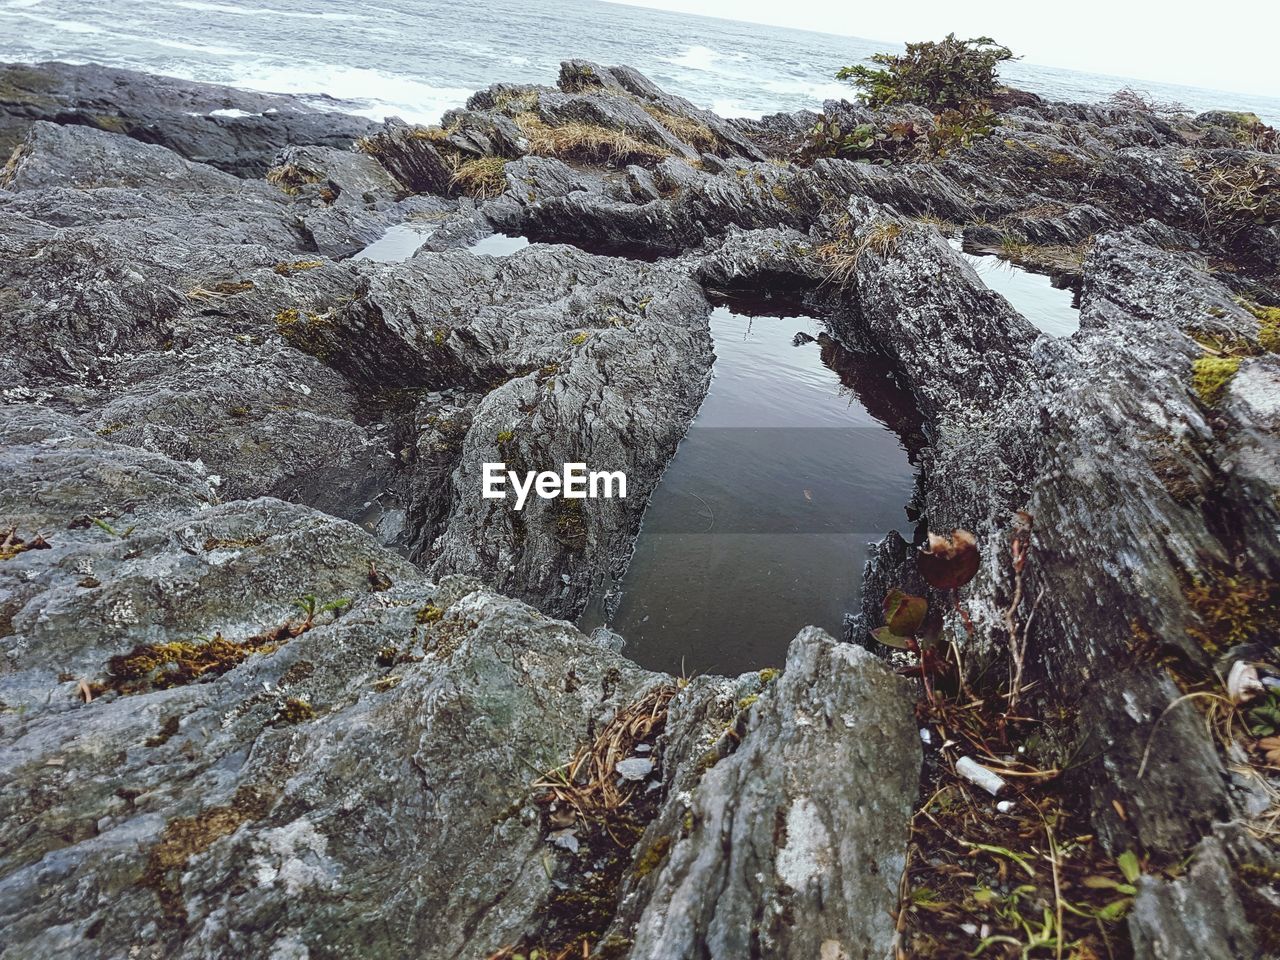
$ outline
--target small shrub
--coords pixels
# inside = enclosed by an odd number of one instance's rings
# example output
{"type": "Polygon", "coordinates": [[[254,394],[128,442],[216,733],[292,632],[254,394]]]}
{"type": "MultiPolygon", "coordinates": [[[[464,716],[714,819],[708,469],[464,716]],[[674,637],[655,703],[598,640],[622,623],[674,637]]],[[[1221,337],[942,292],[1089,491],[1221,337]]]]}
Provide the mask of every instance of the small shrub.
{"type": "Polygon", "coordinates": [[[908,44],[904,55],[879,53],[868,58],[881,69],[860,65],[844,67],[836,75],[838,79],[850,82],[860,90],[863,101],[874,108],[903,104],[917,104],[937,110],[967,108],[990,99],[997,91],[998,65],[1015,58],[1011,51],[988,37],[960,40],[952,32],[944,40],[908,44]]]}
{"type": "Polygon", "coordinates": [[[292,163],[287,163],[270,169],[265,178],[267,182],[279,187],[286,195],[297,196],[305,185],[321,182],[325,178],[319,173],[292,163]]]}
{"type": "Polygon", "coordinates": [[[1130,87],[1125,87],[1112,94],[1108,101],[1115,107],[1131,110],[1151,116],[1168,120],[1183,117],[1189,112],[1185,105],[1176,101],[1159,101],[1146,92],[1130,87]]]}
{"type": "Polygon", "coordinates": [[[846,131],[835,121],[822,117],[811,131],[799,154],[802,161],[831,157],[883,165],[902,162],[922,162],[945,156],[953,149],[969,146],[975,139],[991,134],[998,122],[998,116],[986,105],[976,105],[961,109],[947,109],[936,115],[929,127],[911,120],[883,123],[862,123],[846,131]]]}
{"type": "Polygon", "coordinates": [[[1194,175],[1204,193],[1206,218],[1211,226],[1231,237],[1252,225],[1270,226],[1280,222],[1280,167],[1259,157],[1239,163],[1213,162],[1196,167],[1194,175]]]}

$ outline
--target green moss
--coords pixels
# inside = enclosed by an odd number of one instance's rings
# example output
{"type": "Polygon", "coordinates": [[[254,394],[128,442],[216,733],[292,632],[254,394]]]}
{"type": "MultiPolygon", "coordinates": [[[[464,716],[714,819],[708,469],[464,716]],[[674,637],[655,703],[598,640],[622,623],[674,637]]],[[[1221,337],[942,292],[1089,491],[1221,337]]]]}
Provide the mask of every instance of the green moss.
{"type": "Polygon", "coordinates": [[[653,843],[637,857],[633,871],[636,878],[643,878],[657,868],[666,857],[673,842],[671,836],[660,836],[653,843]]]}
{"type": "Polygon", "coordinates": [[[92,118],[94,126],[101,130],[119,134],[126,134],[129,128],[125,121],[119,116],[103,115],[97,115],[92,118]]]}
{"type": "Polygon", "coordinates": [[[498,432],[496,436],[496,440],[499,445],[504,445],[513,441],[515,437],[515,432],[512,430],[504,430],[498,432]]]}
{"type": "Polygon", "coordinates": [[[274,794],[249,786],[241,786],[228,804],[209,808],[193,816],[175,818],[167,824],[161,838],[149,853],[145,869],[138,883],[156,893],[162,912],[160,924],[169,928],[185,928],[187,919],[182,890],[182,875],[190,858],[206,850],[219,839],[235,832],[242,824],[266,816],[274,801],[274,794]]]}
{"type": "Polygon", "coordinates": [[[1257,318],[1259,325],[1258,343],[1263,350],[1275,353],[1280,351],[1280,307],[1265,307],[1254,303],[1246,302],[1242,304],[1257,318]]]}
{"type": "Polygon", "coordinates": [[[757,694],[753,694],[738,700],[738,707],[740,711],[747,711],[759,700],[759,696],[757,694]]]}
{"type": "Polygon", "coordinates": [[[587,342],[590,336],[588,332],[583,331],[576,334],[570,339],[570,346],[579,346],[587,342]]]}
{"type": "Polygon", "coordinates": [[[311,270],[323,266],[323,261],[319,260],[308,260],[304,261],[282,262],[276,264],[273,269],[276,274],[283,276],[290,276],[296,273],[311,270]]]}
{"type": "Polygon", "coordinates": [[[720,752],[717,748],[713,747],[702,754],[695,767],[695,772],[700,775],[704,773],[716,765],[722,757],[720,752]]]}
{"type": "Polygon", "coordinates": [[[781,183],[775,183],[770,189],[772,196],[785,206],[790,207],[795,206],[795,198],[786,187],[781,183]]]}
{"type": "Polygon", "coordinates": [[[775,668],[765,668],[760,670],[758,675],[761,683],[766,685],[772,682],[779,676],[781,671],[775,668]]]}
{"type": "Polygon", "coordinates": [[[444,613],[443,609],[434,603],[428,603],[417,612],[416,621],[419,625],[433,623],[441,619],[444,613]]]}
{"type": "Polygon", "coordinates": [[[286,699],[277,714],[274,722],[280,724],[297,724],[315,719],[317,714],[313,706],[307,700],[291,697],[286,699]]]}
{"type": "Polygon", "coordinates": [[[1198,621],[1188,628],[1188,635],[1212,655],[1233,646],[1263,640],[1275,641],[1280,635],[1280,583],[1233,570],[1210,568],[1191,577],[1184,585],[1184,595],[1198,621]]]}
{"type": "Polygon", "coordinates": [[[1221,400],[1227,386],[1238,371],[1242,359],[1238,357],[1219,357],[1205,355],[1193,361],[1192,378],[1192,389],[1207,406],[1213,407],[1221,400]]]}
{"type": "Polygon", "coordinates": [[[298,621],[287,620],[281,625],[241,640],[227,640],[219,632],[210,638],[137,645],[128,653],[109,658],[106,666],[107,680],[93,685],[95,693],[114,690],[122,694],[130,694],[185,685],[223,675],[254,654],[268,654],[315,626],[315,614],[332,611],[336,617],[339,601],[335,601],[307,613],[298,621]]]}
{"type": "Polygon", "coordinates": [[[137,645],[129,653],[112,657],[107,664],[108,677],[107,688],[124,693],[136,693],[151,689],[166,689],[221,675],[238,665],[254,653],[267,653],[276,650],[280,641],[257,636],[241,642],[226,640],[220,633],[209,639],[137,645]]]}
{"type": "Polygon", "coordinates": [[[277,332],[294,347],[327,363],[332,359],[335,349],[333,342],[333,324],[327,316],[310,312],[304,314],[296,309],[290,308],[278,312],[274,318],[277,332]]]}

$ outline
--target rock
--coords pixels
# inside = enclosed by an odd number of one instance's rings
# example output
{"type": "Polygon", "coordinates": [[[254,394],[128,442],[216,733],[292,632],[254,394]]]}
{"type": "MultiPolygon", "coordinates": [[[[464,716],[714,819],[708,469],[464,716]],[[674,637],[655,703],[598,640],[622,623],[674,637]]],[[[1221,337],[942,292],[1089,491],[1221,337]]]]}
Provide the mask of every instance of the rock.
{"type": "MultiPolygon", "coordinates": [[[[640,844],[642,850],[669,836],[671,852],[651,874],[636,878],[624,893],[622,916],[610,933],[634,939],[631,957],[676,958],[702,951],[709,957],[840,955],[858,959],[890,956],[896,931],[891,917],[904,864],[899,830],[916,800],[920,760],[919,739],[899,681],[876,658],[857,647],[837,644],[820,630],[808,627],[790,644],[784,674],[762,692],[750,712],[742,742],[732,754],[715,762],[689,791],[674,792],[640,844]]],[[[702,764],[696,755],[667,752],[668,766],[702,764]]]]}
{"type": "Polygon", "coordinates": [[[317,110],[294,97],[250,92],[235,88],[149,75],[91,64],[79,65],[50,62],[35,64],[0,64],[0,156],[8,153],[24,138],[31,123],[40,120],[87,126],[168,147],[189,160],[205,163],[239,176],[259,177],[266,173],[276,153],[287,144],[344,148],[377,128],[375,123],[338,112],[341,103],[334,101],[334,112],[317,110]]]}
{"type": "MultiPolygon", "coordinates": [[[[1276,856],[1247,833],[1265,795],[1231,770],[1179,682],[1210,684],[1232,655],[1267,661],[1276,641],[1279,378],[1267,305],[1280,302],[1276,225],[1204,217],[1214,172],[1267,163],[1218,118],[1162,118],[1134,109],[1009,98],[997,131],[930,163],[761,162],[791,155],[814,115],[727,122],[666,93],[630,68],[567,61],[557,88],[494,85],[436,129],[332,121],[280,99],[86,67],[7,68],[0,78],[0,112],[26,132],[0,183],[0,522],[36,548],[0,558],[0,801],[9,829],[0,845],[0,950],[14,955],[485,956],[504,948],[630,944],[628,957],[889,956],[908,822],[919,796],[921,751],[910,687],[868,652],[808,628],[793,641],[784,672],[673,681],[626,661],[622,636],[568,625],[603,579],[622,577],[648,499],[698,408],[710,377],[709,297],[753,290],[800,302],[824,322],[823,357],[852,346],[879,382],[867,412],[894,430],[921,468],[911,509],[918,531],[972,530],[984,557],[974,581],[944,597],[918,579],[911,540],[892,533],[873,548],[847,638],[865,644],[894,586],[927,596],[972,677],[1005,675],[1014,511],[1035,515],[1019,619],[1029,618],[1024,709],[1053,720],[1036,762],[1062,765],[1073,817],[1114,857],[1137,850],[1146,866],[1126,929],[1137,957],[1247,956],[1265,949],[1276,856]],[[532,785],[591,743],[617,714],[658,689],[670,694],[662,727],[611,758],[636,787],[634,848],[597,850],[597,829],[532,785]],[[1065,339],[1041,335],[946,243],[953,236],[1058,263],[1080,293],[1081,329],[1065,339]],[[540,470],[580,461],[628,473],[628,496],[577,509],[537,498],[521,511],[478,496],[483,463],[540,470]],[[528,115],[645,147],[640,158],[530,149],[528,115]],[[402,263],[350,259],[389,228],[427,223],[432,230],[402,263]],[[476,256],[464,248],[497,230],[535,242],[507,257],[476,256]],[[501,173],[473,196],[453,175],[469,159],[501,173]],[[578,930],[566,903],[592,905],[578,930]],[[214,108],[264,114],[209,118],[214,108]]],[[[829,105],[859,123],[910,116],[829,105]]]]}
{"type": "Polygon", "coordinates": [[[615,768],[618,774],[626,780],[641,781],[648,777],[654,767],[653,761],[643,758],[633,757],[619,761],[615,768]]]}

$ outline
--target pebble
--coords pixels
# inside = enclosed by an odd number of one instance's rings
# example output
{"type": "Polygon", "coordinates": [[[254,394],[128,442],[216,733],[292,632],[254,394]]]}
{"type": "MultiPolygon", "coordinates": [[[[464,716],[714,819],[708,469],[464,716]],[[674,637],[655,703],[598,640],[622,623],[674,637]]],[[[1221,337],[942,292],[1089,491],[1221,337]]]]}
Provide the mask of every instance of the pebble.
{"type": "Polygon", "coordinates": [[[618,762],[616,766],[617,773],[627,780],[638,781],[645,779],[655,768],[652,760],[640,757],[631,757],[618,762]]]}

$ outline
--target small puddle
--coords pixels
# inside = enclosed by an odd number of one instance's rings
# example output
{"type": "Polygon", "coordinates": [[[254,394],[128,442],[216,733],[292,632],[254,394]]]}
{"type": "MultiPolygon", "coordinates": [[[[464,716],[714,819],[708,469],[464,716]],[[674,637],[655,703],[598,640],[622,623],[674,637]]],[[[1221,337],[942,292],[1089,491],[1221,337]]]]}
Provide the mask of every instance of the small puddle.
{"type": "Polygon", "coordinates": [[[434,232],[434,226],[423,225],[406,222],[389,227],[379,239],[350,258],[355,261],[371,261],[385,263],[402,262],[409,259],[434,232]]]}
{"type": "Polygon", "coordinates": [[[1069,336],[1079,329],[1078,297],[1073,290],[1057,286],[1050,276],[1030,271],[1015,265],[993,254],[974,254],[963,249],[960,240],[950,238],[949,242],[974,269],[987,287],[1003,296],[1015,310],[1041,331],[1055,337],[1069,336]]]}
{"type": "Polygon", "coordinates": [[[473,254],[506,257],[532,244],[556,242],[575,247],[593,255],[649,262],[679,255],[680,251],[657,248],[641,244],[616,241],[582,242],[570,239],[542,240],[530,240],[527,236],[494,233],[465,248],[473,254]]]}
{"type": "Polygon", "coordinates": [[[627,572],[611,598],[605,591],[593,598],[578,625],[588,630],[606,624],[626,639],[625,654],[647,668],[670,672],[731,674],[783,664],[788,644],[801,627],[813,624],[839,636],[845,612],[857,610],[867,545],[892,528],[910,535],[903,507],[911,496],[914,470],[898,434],[886,427],[914,417],[908,395],[895,387],[881,361],[851,354],[822,333],[819,321],[807,316],[780,316],[778,307],[735,301],[710,315],[716,355],[710,389],[690,430],[653,495],[627,572]]]}
{"type": "Polygon", "coordinates": [[[501,233],[495,233],[487,236],[466,248],[471,254],[498,257],[506,257],[530,245],[529,239],[521,235],[509,235],[501,233]]]}

